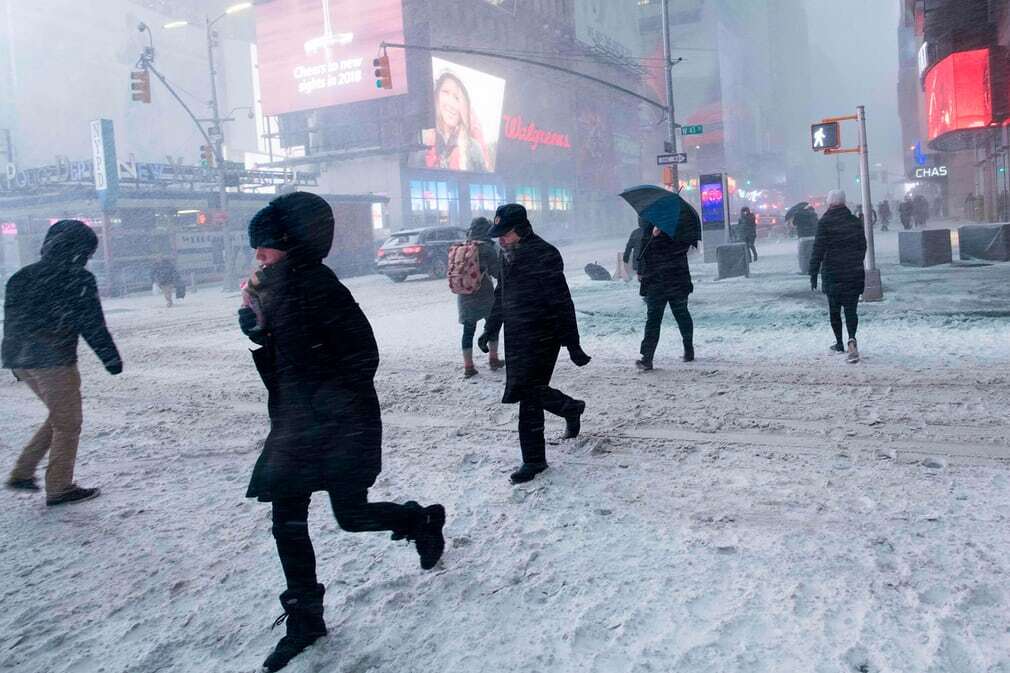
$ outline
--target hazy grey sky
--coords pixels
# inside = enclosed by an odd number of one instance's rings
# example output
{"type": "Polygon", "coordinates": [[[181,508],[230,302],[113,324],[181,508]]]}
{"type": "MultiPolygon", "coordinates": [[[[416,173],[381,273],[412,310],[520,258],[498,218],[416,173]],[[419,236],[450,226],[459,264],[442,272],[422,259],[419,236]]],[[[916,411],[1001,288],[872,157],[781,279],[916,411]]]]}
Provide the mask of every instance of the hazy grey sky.
{"type": "MultiPolygon", "coordinates": [[[[811,42],[814,54],[814,72],[821,72],[814,84],[814,113],[820,117],[854,113],[856,105],[863,104],[867,109],[871,163],[884,163],[893,174],[901,171],[902,163],[900,127],[898,116],[896,91],[898,66],[897,29],[899,17],[899,0],[806,0],[811,42]]],[[[823,158],[818,173],[834,187],[834,160],[823,158]]],[[[845,187],[852,194],[857,160],[849,157],[846,162],[845,187]]],[[[843,138],[848,143],[855,140],[854,135],[843,138]]],[[[854,130],[855,126],[844,126],[845,131],[854,130]]],[[[874,202],[884,194],[873,194],[874,202]]]]}

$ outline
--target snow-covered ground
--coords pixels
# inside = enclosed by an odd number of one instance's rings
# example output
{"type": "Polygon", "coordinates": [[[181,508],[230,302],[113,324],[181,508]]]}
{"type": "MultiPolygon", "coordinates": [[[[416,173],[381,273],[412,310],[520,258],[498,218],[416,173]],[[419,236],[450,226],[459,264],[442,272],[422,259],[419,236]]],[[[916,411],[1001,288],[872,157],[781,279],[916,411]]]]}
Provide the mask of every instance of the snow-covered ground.
{"type": "MultiPolygon", "coordinates": [[[[879,240],[887,301],[862,307],[863,364],[852,366],[826,353],[831,338],[824,301],[796,271],[795,243],[764,244],[750,279],[713,281],[714,267],[694,261],[697,363],[682,365],[673,320],[668,318],[654,373],[633,371],[645,312],[633,285],[589,282],[580,267],[596,259],[610,267],[623,241],[586,243],[564,249],[586,350],[595,358],[586,370],[562,362],[555,384],[589,403],[581,439],[549,447],[552,469],[528,486],[512,488],[506,476],[518,459],[515,407],[499,405],[504,373],[462,380],[454,299],[443,283],[417,279],[398,286],[376,276],[347,282],[375,326],[383,360],[377,381],[385,419],[384,469],[373,497],[443,502],[449,511],[447,554],[436,572],[420,572],[413,549],[378,535],[340,532],[321,496],[313,502],[312,527],[331,634],[290,665],[291,673],[730,672],[929,671],[947,673],[1010,672],[1010,464],[1007,305],[1010,265],[922,270],[896,267],[896,233],[879,240]]],[[[89,352],[82,357],[86,417],[77,473],[80,484],[103,486],[102,498],[76,506],[47,510],[41,497],[0,493],[0,669],[25,673],[255,671],[282,632],[270,629],[283,581],[270,534],[269,506],[243,499],[247,479],[267,428],[263,391],[233,319],[238,297],[205,288],[169,311],[152,295],[106,301],[108,317],[127,364],[122,377],[108,377],[89,352]]],[[[0,383],[0,454],[5,471],[44,413],[26,389],[6,377],[0,383]]]]}

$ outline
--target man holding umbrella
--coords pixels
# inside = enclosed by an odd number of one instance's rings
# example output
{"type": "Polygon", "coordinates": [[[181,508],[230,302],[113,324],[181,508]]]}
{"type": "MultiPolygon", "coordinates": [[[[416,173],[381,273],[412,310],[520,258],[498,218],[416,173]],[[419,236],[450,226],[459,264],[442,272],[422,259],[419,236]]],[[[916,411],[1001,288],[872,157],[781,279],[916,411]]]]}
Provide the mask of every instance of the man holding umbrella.
{"type": "Polygon", "coordinates": [[[696,247],[700,236],[700,220],[695,210],[677,194],[653,186],[643,186],[626,191],[621,194],[639,213],[646,225],[643,235],[644,243],[639,257],[640,293],[647,306],[647,318],[644,337],[640,347],[641,359],[635,363],[640,370],[649,371],[653,369],[653,357],[658,345],[663,317],[668,305],[680,329],[684,349],[683,360],[688,363],[694,360],[693,333],[693,321],[688,308],[688,296],[694,292],[687,255],[692,246],[696,247]]]}
{"type": "Polygon", "coordinates": [[[504,325],[506,387],[502,403],[519,405],[518,429],[523,463],[510,477],[513,484],[528,482],[547,469],[544,424],[544,410],[566,419],[565,439],[578,437],[585,403],[549,386],[561,346],[567,348],[571,361],[581,368],[592,360],[581,348],[574,307],[564,274],[562,258],[557,249],[533,233],[525,208],[519,204],[507,204],[498,208],[489,236],[498,237],[502,250],[501,278],[495,292],[495,303],[478,343],[480,349],[487,353],[489,343],[504,325]]]}

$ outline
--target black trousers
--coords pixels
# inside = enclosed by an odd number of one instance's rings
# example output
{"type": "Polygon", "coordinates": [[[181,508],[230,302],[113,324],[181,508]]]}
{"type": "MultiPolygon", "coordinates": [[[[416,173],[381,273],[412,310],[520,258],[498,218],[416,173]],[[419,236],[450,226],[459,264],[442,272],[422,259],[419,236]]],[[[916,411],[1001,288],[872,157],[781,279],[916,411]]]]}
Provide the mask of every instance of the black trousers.
{"type": "Polygon", "coordinates": [[[578,402],[561,391],[545,386],[537,386],[526,389],[519,401],[519,414],[518,427],[523,463],[546,463],[546,445],[544,433],[545,421],[545,411],[564,418],[572,417],[578,412],[578,402]]]}
{"type": "MultiPolygon", "coordinates": [[[[309,535],[307,522],[310,494],[301,497],[276,500],[272,502],[272,529],[288,589],[296,591],[306,591],[314,589],[317,583],[314,551],[309,535]]],[[[340,528],[349,532],[387,531],[403,534],[408,532],[411,518],[410,511],[405,505],[385,502],[369,503],[367,499],[367,489],[356,493],[346,494],[329,493],[332,509],[340,528]]]]}
{"type": "Polygon", "coordinates": [[[659,342],[663,317],[668,304],[678,325],[685,348],[693,347],[693,320],[688,309],[688,301],[687,297],[672,299],[665,297],[646,297],[647,315],[644,338],[641,344],[640,353],[646,361],[652,361],[659,342]]]}
{"type": "Polygon", "coordinates": [[[753,262],[757,261],[758,257],[756,249],[755,244],[756,239],[748,237],[745,241],[749,257],[749,261],[753,262]]]}
{"type": "Polygon", "coordinates": [[[858,310],[859,295],[828,295],[830,321],[837,343],[842,343],[842,313],[844,310],[845,324],[850,339],[855,339],[858,326],[858,310]]]}

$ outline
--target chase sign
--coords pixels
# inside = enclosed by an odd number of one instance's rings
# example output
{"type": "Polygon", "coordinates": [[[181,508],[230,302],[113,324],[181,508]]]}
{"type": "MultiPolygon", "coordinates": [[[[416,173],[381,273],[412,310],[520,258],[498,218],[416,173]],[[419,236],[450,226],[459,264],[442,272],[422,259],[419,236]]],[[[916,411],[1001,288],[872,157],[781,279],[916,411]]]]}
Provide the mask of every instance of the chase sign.
{"type": "Polygon", "coordinates": [[[915,179],[919,180],[930,179],[944,179],[948,177],[949,173],[948,167],[945,165],[936,165],[938,166],[924,167],[916,167],[914,174],[915,179]]]}

